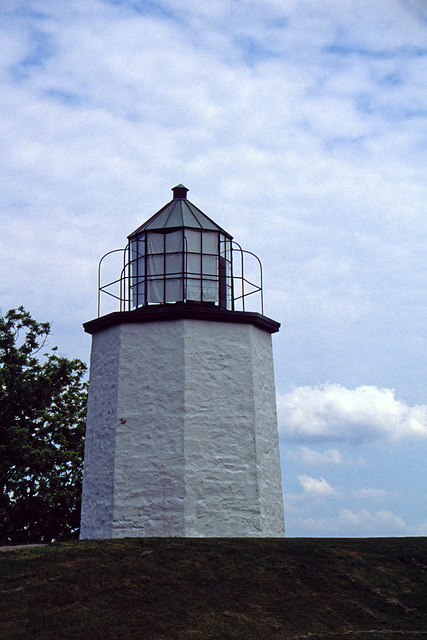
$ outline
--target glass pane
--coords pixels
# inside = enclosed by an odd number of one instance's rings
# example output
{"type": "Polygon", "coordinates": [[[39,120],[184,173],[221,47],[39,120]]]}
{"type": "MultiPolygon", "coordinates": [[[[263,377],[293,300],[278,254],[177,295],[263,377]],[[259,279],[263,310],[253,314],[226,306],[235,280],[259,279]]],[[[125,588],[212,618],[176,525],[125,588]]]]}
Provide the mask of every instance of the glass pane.
{"type": "Polygon", "coordinates": [[[218,282],[215,280],[205,280],[205,278],[202,282],[203,292],[203,296],[202,300],[205,302],[218,302],[218,282]]]}
{"type": "Polygon", "coordinates": [[[140,237],[138,241],[138,249],[139,256],[144,256],[145,254],[145,239],[144,237],[140,237]]]}
{"type": "Polygon", "coordinates": [[[138,297],[137,302],[137,306],[141,306],[145,304],[145,282],[140,282],[137,289],[137,295],[138,297]]]}
{"type": "Polygon", "coordinates": [[[183,254],[181,253],[173,253],[169,254],[166,254],[166,274],[182,274],[183,254]]]}
{"type": "Polygon", "coordinates": [[[226,256],[227,260],[231,262],[232,258],[232,250],[231,241],[227,239],[226,242],[226,256]]]}
{"type": "Polygon", "coordinates": [[[147,255],[147,271],[148,275],[162,275],[164,272],[164,255],[147,255]]]}
{"type": "Polygon", "coordinates": [[[163,303],[163,291],[164,279],[157,279],[155,280],[151,280],[147,282],[147,304],[154,303],[163,303]]]}
{"type": "Polygon", "coordinates": [[[130,292],[131,308],[136,308],[138,304],[137,297],[137,290],[136,286],[131,286],[130,288],[130,292]]]}
{"type": "Polygon", "coordinates": [[[187,279],[186,284],[186,299],[188,300],[201,301],[201,284],[200,280],[194,279],[187,279]]]}
{"type": "Polygon", "coordinates": [[[201,256],[196,254],[187,254],[186,259],[186,270],[187,274],[192,274],[190,273],[199,274],[201,273],[201,256]]]}
{"type": "Polygon", "coordinates": [[[218,254],[218,233],[214,232],[203,232],[203,244],[202,249],[203,253],[218,254]]]}
{"type": "Polygon", "coordinates": [[[183,300],[183,280],[176,278],[168,278],[165,282],[165,301],[168,303],[175,302],[183,300]]]}
{"type": "Polygon", "coordinates": [[[145,258],[143,257],[138,259],[138,276],[144,276],[145,272],[145,258]]]}
{"type": "Polygon", "coordinates": [[[132,241],[130,244],[130,252],[131,260],[135,260],[138,256],[138,244],[136,241],[132,241]]]}
{"type": "Polygon", "coordinates": [[[164,234],[156,233],[150,232],[152,233],[147,233],[147,253],[150,254],[162,253],[164,250],[164,234]]]}
{"type": "Polygon", "coordinates": [[[145,304],[145,283],[141,281],[138,285],[132,286],[130,291],[131,295],[131,305],[134,310],[136,307],[140,307],[145,304]]]}
{"type": "Polygon", "coordinates": [[[205,275],[210,275],[214,276],[218,275],[217,258],[216,256],[212,256],[202,255],[202,273],[205,275]]]}
{"type": "Polygon", "coordinates": [[[182,251],[183,245],[183,234],[182,229],[165,235],[166,248],[166,252],[169,253],[175,252],[182,251]]]}
{"type": "Polygon", "coordinates": [[[186,251],[190,252],[201,253],[201,233],[198,231],[185,229],[186,246],[185,247],[186,251]]]}
{"type": "Polygon", "coordinates": [[[232,291],[231,287],[227,285],[227,308],[229,308],[229,310],[232,306],[232,291]]]}

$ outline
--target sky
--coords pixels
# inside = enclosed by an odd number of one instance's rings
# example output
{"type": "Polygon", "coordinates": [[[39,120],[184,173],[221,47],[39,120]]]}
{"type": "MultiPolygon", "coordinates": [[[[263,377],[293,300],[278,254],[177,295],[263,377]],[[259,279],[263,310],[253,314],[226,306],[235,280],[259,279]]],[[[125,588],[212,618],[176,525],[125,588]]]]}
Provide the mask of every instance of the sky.
{"type": "Polygon", "coordinates": [[[0,181],[1,185],[0,304],[2,312],[22,304],[37,320],[52,322],[51,344],[67,357],[89,361],[90,339],[81,324],[97,316],[97,264],[104,252],[125,246],[127,236],[173,197],[170,188],[181,182],[189,189],[188,199],[229,232],[246,249],[259,255],[264,267],[265,314],[282,324],[273,341],[286,530],[288,536],[354,537],[427,535],[427,260],[426,243],[427,5],[425,0],[164,0],[10,0],[0,5],[0,181]]]}

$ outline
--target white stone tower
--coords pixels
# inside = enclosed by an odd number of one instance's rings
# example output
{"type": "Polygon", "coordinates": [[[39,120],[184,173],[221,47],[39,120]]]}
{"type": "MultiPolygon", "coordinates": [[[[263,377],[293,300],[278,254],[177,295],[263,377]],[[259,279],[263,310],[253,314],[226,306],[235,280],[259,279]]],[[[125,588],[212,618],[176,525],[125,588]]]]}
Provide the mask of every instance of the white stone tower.
{"type": "Polygon", "coordinates": [[[248,299],[259,296],[262,304],[262,281],[254,285],[244,271],[243,251],[224,230],[186,199],[188,190],[181,184],[173,189],[174,199],[129,236],[121,274],[115,282],[100,286],[99,291],[120,299],[120,310],[99,317],[83,325],[92,338],[80,538],[109,538],[138,536],[239,537],[284,535],[284,527],[271,336],[281,325],[258,312],[247,311],[248,299]]]}

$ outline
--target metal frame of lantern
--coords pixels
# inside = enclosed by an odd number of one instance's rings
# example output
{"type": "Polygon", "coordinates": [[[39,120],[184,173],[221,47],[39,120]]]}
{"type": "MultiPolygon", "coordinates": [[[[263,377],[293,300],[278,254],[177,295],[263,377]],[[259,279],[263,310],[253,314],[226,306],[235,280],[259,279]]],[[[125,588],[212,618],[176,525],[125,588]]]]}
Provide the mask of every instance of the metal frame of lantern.
{"type": "Polygon", "coordinates": [[[179,302],[210,303],[221,308],[232,308],[231,237],[227,234],[212,230],[179,227],[177,228],[143,230],[130,236],[130,300],[131,308],[139,308],[151,305],[166,304],[179,302]]]}
{"type": "MultiPolygon", "coordinates": [[[[224,276],[230,280],[226,286],[230,295],[225,304],[221,304],[221,267],[217,268],[217,274],[198,272],[188,271],[188,253],[184,234],[183,238],[182,263],[182,269],[179,273],[182,279],[183,295],[169,302],[165,301],[167,276],[178,272],[170,274],[166,272],[166,251],[156,254],[148,254],[163,256],[163,270],[159,276],[150,281],[150,276],[147,272],[147,253],[132,257],[131,241],[124,249],[116,249],[108,252],[101,257],[98,267],[98,317],[101,317],[101,293],[118,300],[120,312],[163,305],[172,305],[178,303],[190,303],[222,309],[235,310],[236,306],[240,302],[242,311],[247,311],[247,299],[259,293],[259,310],[263,315],[263,282],[262,263],[256,254],[243,249],[238,243],[227,236],[230,246],[230,272],[224,276]],[[102,284],[102,268],[105,258],[119,252],[123,252],[123,266],[117,279],[102,284]],[[144,286],[144,303],[135,305],[132,296],[132,287],[139,286],[143,282],[131,280],[140,277],[131,272],[131,263],[144,258],[145,262],[145,272],[143,276],[144,286]],[[256,259],[259,270],[259,282],[250,281],[245,275],[245,253],[256,259]],[[163,282],[163,301],[147,301],[147,283],[153,281],[163,282]],[[215,300],[203,300],[203,281],[205,276],[210,276],[218,288],[218,295],[215,300]],[[195,281],[195,277],[188,278],[189,273],[191,277],[196,275],[201,279],[200,299],[196,300],[188,297],[186,283],[188,279],[195,281]],[[233,268],[234,263],[233,256],[237,252],[240,257],[239,263],[240,273],[236,274],[233,268]]],[[[221,259],[220,248],[218,253],[204,254],[200,252],[200,258],[203,263],[203,254],[221,259]]],[[[187,229],[181,229],[184,233],[187,229]]],[[[174,232],[168,229],[168,233],[174,232]]],[[[208,230],[202,233],[210,233],[208,230]]]]}

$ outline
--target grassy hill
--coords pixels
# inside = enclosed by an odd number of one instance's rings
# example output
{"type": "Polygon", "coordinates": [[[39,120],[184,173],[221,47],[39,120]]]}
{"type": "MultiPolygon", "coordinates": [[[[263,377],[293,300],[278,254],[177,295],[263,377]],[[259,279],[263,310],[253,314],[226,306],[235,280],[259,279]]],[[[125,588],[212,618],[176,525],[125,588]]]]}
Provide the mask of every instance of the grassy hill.
{"type": "Polygon", "coordinates": [[[427,639],[427,538],[335,539],[152,539],[154,538],[64,543],[0,553],[0,639],[86,640],[135,639],[166,640],[300,640],[304,639],[363,640],[427,639]]]}

